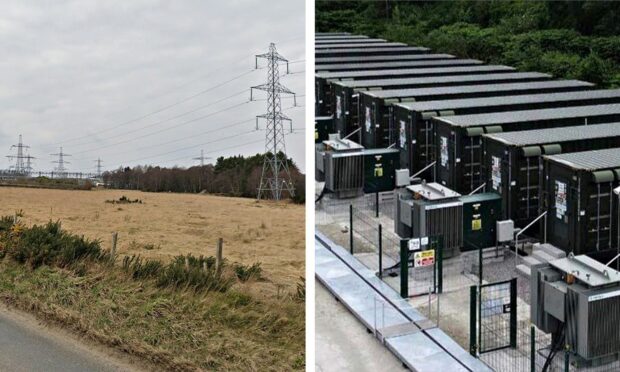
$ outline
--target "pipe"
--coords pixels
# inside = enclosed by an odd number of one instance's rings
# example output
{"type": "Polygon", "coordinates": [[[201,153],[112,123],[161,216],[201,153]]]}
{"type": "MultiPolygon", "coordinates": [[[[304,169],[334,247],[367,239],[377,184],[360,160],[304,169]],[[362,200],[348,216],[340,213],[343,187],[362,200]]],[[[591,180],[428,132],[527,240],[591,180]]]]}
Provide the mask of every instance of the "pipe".
{"type": "Polygon", "coordinates": [[[483,183],[467,195],[472,195],[479,191],[481,189],[485,188],[486,184],[486,183],[487,182],[483,183]]]}
{"type": "Polygon", "coordinates": [[[414,175],[410,176],[410,180],[413,180],[417,176],[423,172],[431,167],[433,167],[436,163],[436,161],[433,161],[433,162],[426,166],[421,170],[415,173],[414,175]]]}
{"type": "Polygon", "coordinates": [[[343,138],[341,139],[347,139],[354,134],[361,130],[361,128],[359,128],[355,130],[343,138]]]}
{"type": "Polygon", "coordinates": [[[548,211],[545,211],[525,227],[518,232],[515,236],[515,266],[517,265],[518,259],[518,240],[520,235],[537,222],[537,221],[546,216],[547,212],[548,211]]]}

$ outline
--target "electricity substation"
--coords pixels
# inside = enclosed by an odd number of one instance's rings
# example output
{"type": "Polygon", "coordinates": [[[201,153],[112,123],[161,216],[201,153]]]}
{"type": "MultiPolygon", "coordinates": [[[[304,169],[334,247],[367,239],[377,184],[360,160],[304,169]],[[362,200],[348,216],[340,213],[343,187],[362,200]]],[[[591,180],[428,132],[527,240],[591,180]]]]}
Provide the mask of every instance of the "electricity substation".
{"type": "Polygon", "coordinates": [[[316,224],[315,237],[316,277],[373,335],[411,371],[620,371],[620,89],[601,89],[590,82],[558,79],[539,72],[517,72],[516,68],[436,53],[427,48],[345,33],[320,33],[315,35],[315,136],[316,224]]]}

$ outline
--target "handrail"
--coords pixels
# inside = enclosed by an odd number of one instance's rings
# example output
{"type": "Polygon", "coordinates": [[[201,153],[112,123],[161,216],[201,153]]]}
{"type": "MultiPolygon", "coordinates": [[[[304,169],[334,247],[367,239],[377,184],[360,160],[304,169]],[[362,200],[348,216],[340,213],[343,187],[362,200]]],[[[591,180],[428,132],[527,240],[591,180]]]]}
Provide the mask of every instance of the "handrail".
{"type": "Polygon", "coordinates": [[[343,141],[345,139],[347,139],[352,135],[356,133],[362,129],[360,128],[359,128],[355,130],[343,138],[342,137],[343,141]]]}

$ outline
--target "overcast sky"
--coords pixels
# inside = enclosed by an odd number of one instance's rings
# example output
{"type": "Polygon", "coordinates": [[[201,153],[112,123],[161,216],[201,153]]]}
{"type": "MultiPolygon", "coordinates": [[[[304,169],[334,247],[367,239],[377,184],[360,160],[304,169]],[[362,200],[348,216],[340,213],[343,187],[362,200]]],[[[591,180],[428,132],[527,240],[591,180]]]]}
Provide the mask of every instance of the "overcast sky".
{"type": "MultiPolygon", "coordinates": [[[[300,96],[304,96],[304,78],[305,62],[304,37],[305,21],[303,0],[173,1],[122,0],[118,1],[40,1],[4,0],[0,5],[0,153],[0,169],[11,165],[6,156],[20,133],[35,159],[34,169],[48,171],[54,167],[52,153],[57,153],[60,145],[70,156],[68,171],[94,171],[96,159],[100,157],[106,169],[142,164],[191,166],[202,149],[212,158],[237,154],[250,155],[264,152],[264,130],[255,132],[255,115],[266,112],[266,93],[258,92],[255,97],[263,100],[249,103],[249,87],[266,81],[267,69],[254,70],[254,54],[266,52],[271,41],[275,42],[280,53],[291,61],[291,75],[282,76],[281,82],[300,96]]],[[[297,130],[286,137],[288,152],[300,166],[304,167],[304,107],[293,108],[293,99],[282,99],[282,106],[297,130]]],[[[297,104],[303,106],[306,98],[300,97],[297,104]]]]}

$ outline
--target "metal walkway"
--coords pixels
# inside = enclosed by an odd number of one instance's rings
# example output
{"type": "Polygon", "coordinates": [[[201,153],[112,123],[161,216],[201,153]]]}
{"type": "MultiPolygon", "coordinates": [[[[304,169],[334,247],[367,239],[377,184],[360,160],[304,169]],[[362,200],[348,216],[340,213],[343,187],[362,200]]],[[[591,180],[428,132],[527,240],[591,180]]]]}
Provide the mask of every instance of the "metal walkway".
{"type": "Polygon", "coordinates": [[[424,372],[451,371],[492,371],[489,367],[471,355],[442,331],[430,322],[395,291],[341,247],[319,232],[315,232],[315,274],[317,279],[393,353],[398,358],[412,371],[424,372]]]}

